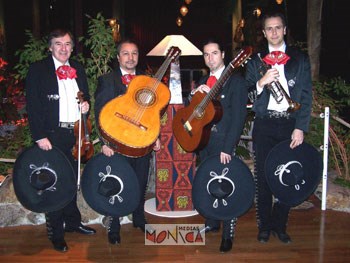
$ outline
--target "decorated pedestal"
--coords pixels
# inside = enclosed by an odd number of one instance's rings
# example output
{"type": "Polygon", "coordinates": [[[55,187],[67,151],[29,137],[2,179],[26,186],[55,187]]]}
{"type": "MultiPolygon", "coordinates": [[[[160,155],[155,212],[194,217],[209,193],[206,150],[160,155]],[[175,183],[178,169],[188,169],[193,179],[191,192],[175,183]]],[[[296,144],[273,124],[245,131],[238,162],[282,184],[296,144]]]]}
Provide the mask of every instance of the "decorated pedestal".
{"type": "Polygon", "coordinates": [[[192,184],[195,174],[195,165],[196,157],[194,153],[187,153],[180,147],[172,133],[172,119],[178,109],[182,108],[183,104],[170,104],[161,121],[161,130],[160,134],[161,148],[156,154],[156,180],[155,184],[156,192],[156,211],[189,211],[194,210],[192,202],[192,184]]]}

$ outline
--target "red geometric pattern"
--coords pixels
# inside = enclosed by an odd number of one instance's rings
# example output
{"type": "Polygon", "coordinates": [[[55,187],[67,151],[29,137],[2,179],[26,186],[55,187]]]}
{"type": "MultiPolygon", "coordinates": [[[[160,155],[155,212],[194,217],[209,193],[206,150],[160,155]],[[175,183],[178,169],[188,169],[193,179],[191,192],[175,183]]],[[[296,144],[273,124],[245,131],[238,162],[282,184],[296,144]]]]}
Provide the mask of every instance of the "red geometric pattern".
{"type": "Polygon", "coordinates": [[[169,147],[170,144],[172,139],[173,139],[173,134],[170,132],[162,132],[160,136],[159,135],[161,145],[160,150],[156,152],[156,160],[159,161],[171,161],[172,159],[172,158],[169,147]]]}
{"type": "Polygon", "coordinates": [[[177,178],[174,184],[173,188],[176,189],[192,189],[192,185],[189,179],[188,175],[190,171],[191,168],[193,168],[193,166],[192,162],[188,162],[181,161],[183,162],[178,161],[174,161],[174,166],[176,170],[177,178]]]}
{"type": "Polygon", "coordinates": [[[156,207],[157,211],[189,211],[193,210],[192,198],[191,194],[192,190],[192,184],[195,174],[195,167],[196,157],[194,153],[187,153],[180,147],[172,133],[172,119],[177,110],[183,108],[183,105],[174,105],[170,104],[165,113],[161,119],[161,126],[160,137],[161,149],[156,154],[156,207]]]}
{"type": "Polygon", "coordinates": [[[172,211],[172,209],[170,207],[170,201],[172,194],[173,189],[159,189],[156,193],[157,206],[156,210],[159,211],[172,211]]]}

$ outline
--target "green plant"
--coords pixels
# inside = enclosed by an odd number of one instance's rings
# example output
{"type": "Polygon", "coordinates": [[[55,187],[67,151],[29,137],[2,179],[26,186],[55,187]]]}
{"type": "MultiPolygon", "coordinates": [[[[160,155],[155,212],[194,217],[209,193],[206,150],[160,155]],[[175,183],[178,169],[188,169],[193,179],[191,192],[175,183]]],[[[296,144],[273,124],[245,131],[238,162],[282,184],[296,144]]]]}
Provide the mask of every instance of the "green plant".
{"type": "Polygon", "coordinates": [[[34,62],[42,59],[46,57],[48,53],[47,46],[47,37],[44,37],[40,39],[36,39],[33,35],[29,30],[25,30],[25,35],[27,35],[29,39],[22,49],[19,50],[15,52],[15,55],[19,57],[19,61],[17,65],[13,68],[18,72],[15,74],[15,78],[20,80],[24,80],[28,72],[29,66],[30,64],[34,62]]]}
{"type": "MultiPolygon", "coordinates": [[[[112,31],[107,21],[99,12],[95,18],[89,17],[88,29],[87,31],[88,37],[86,38],[82,37],[78,40],[83,43],[86,48],[90,50],[90,57],[86,58],[80,58],[80,61],[84,64],[88,78],[89,84],[89,89],[90,95],[94,94],[97,86],[97,81],[98,77],[109,72],[111,69],[110,65],[117,55],[115,45],[112,34],[112,31]]],[[[96,122],[96,118],[93,113],[94,113],[94,101],[93,96],[91,96],[91,121],[93,126],[91,138],[96,139],[98,138],[98,134],[96,122]]],[[[95,145],[95,152],[101,146],[99,145],[95,145]]]]}
{"type": "Polygon", "coordinates": [[[339,118],[339,112],[345,109],[349,104],[349,93],[350,87],[344,81],[339,78],[316,82],[314,82],[314,87],[312,117],[310,124],[310,130],[305,139],[308,142],[313,145],[323,145],[324,123],[323,119],[319,118],[320,114],[324,112],[325,106],[330,108],[329,139],[329,167],[336,170],[339,178],[346,181],[350,181],[350,177],[349,173],[350,169],[350,158],[349,154],[350,150],[350,136],[348,132],[348,128],[337,121],[339,118]]]}
{"type": "Polygon", "coordinates": [[[88,76],[90,83],[90,92],[94,94],[96,86],[98,77],[110,71],[111,69],[110,64],[116,56],[116,50],[115,45],[112,34],[112,30],[108,24],[106,19],[99,13],[98,13],[95,19],[89,16],[88,28],[87,31],[88,37],[86,38],[82,37],[78,40],[84,44],[84,46],[90,50],[90,57],[82,60],[82,62],[85,66],[86,72],[88,76]]]}

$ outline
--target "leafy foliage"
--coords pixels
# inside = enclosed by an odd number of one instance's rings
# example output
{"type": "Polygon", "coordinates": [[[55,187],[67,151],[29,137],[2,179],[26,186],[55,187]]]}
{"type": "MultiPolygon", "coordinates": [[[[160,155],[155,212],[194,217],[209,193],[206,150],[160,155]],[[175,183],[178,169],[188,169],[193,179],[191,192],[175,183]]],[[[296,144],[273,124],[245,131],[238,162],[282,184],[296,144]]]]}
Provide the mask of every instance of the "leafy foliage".
{"type": "Polygon", "coordinates": [[[108,25],[107,21],[99,12],[96,18],[89,17],[90,19],[87,32],[88,36],[87,38],[80,38],[80,40],[90,51],[90,57],[86,58],[83,62],[92,88],[89,90],[93,93],[95,90],[97,79],[100,76],[110,71],[111,69],[110,64],[116,56],[116,50],[115,45],[112,34],[112,29],[108,25]]]}
{"type": "Polygon", "coordinates": [[[327,80],[318,82],[314,82],[313,107],[312,112],[312,116],[310,124],[310,130],[305,139],[308,142],[313,145],[323,145],[324,121],[320,116],[323,112],[325,107],[330,107],[329,137],[329,167],[336,170],[339,177],[346,181],[350,181],[350,173],[349,175],[350,167],[350,135],[348,131],[349,128],[342,124],[343,120],[339,118],[339,112],[349,106],[349,93],[350,87],[344,81],[339,78],[327,80]]]}
{"type": "MultiPolygon", "coordinates": [[[[95,18],[90,17],[89,25],[87,30],[88,36],[87,38],[80,38],[80,40],[89,51],[90,49],[90,57],[86,58],[81,58],[81,62],[84,64],[86,72],[88,77],[89,85],[89,90],[90,94],[94,94],[97,86],[97,81],[98,77],[109,72],[111,69],[110,65],[117,55],[115,45],[112,34],[112,31],[108,24],[108,22],[99,12],[95,18]]],[[[91,138],[95,140],[98,136],[98,132],[96,128],[96,118],[94,115],[94,99],[91,95],[91,122],[93,127],[92,132],[91,138]]],[[[99,145],[96,146],[94,151],[98,151],[99,145]]]]}
{"type": "Polygon", "coordinates": [[[24,80],[28,72],[29,66],[32,62],[38,61],[46,57],[48,53],[47,46],[47,37],[44,37],[40,39],[36,39],[33,35],[29,30],[25,30],[25,35],[27,35],[29,39],[28,38],[28,42],[24,45],[23,49],[21,49],[15,52],[15,56],[19,56],[19,62],[14,68],[17,72],[17,74],[15,74],[15,78],[20,80],[24,80]]]}

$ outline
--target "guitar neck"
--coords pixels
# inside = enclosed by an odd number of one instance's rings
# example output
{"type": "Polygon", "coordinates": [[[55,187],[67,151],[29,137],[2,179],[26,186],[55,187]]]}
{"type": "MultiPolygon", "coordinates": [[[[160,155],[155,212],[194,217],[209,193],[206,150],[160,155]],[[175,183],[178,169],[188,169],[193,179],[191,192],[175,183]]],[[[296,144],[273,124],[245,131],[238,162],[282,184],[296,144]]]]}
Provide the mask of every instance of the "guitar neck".
{"type": "Polygon", "coordinates": [[[161,66],[156,73],[154,77],[158,80],[160,81],[165,74],[169,65],[170,65],[172,59],[168,57],[167,57],[165,61],[163,62],[161,66]]]}
{"type": "Polygon", "coordinates": [[[207,96],[209,96],[211,100],[215,98],[217,96],[221,89],[224,85],[227,80],[231,75],[233,72],[235,68],[230,62],[229,66],[226,67],[224,71],[221,75],[220,77],[211,89],[207,96]]]}
{"type": "Polygon", "coordinates": [[[154,77],[155,78],[156,78],[158,83],[159,83],[165,74],[171,62],[179,57],[181,53],[181,50],[177,47],[172,46],[168,51],[168,53],[165,60],[160,67],[156,73],[154,77]]]}

